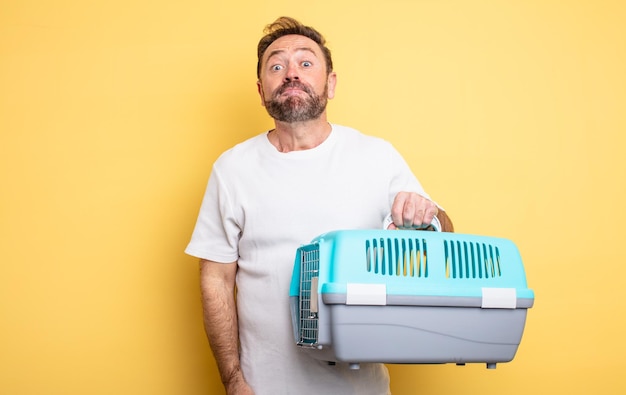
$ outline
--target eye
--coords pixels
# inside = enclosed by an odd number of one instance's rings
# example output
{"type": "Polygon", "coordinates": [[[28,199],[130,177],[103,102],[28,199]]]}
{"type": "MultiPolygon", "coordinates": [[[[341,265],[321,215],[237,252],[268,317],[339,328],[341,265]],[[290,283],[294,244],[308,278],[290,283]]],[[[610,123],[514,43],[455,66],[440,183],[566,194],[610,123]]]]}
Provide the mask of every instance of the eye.
{"type": "Polygon", "coordinates": [[[272,71],[279,71],[283,69],[283,66],[279,64],[277,64],[270,67],[271,72],[272,71]]]}
{"type": "Polygon", "coordinates": [[[302,64],[303,67],[308,68],[312,66],[313,64],[309,61],[303,61],[302,64]]]}

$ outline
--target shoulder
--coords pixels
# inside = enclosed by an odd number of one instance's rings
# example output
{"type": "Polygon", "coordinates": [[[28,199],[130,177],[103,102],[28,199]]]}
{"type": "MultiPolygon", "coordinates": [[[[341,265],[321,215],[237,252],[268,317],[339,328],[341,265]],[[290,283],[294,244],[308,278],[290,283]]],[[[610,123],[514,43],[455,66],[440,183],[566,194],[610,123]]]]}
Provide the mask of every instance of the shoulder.
{"type": "Polygon", "coordinates": [[[365,134],[358,130],[347,126],[333,124],[333,131],[336,131],[340,144],[348,145],[354,149],[364,150],[368,151],[373,150],[379,153],[387,153],[396,152],[396,151],[390,142],[382,138],[365,134]]]}
{"type": "Polygon", "coordinates": [[[251,161],[255,161],[261,153],[265,144],[267,143],[267,137],[266,136],[267,132],[263,132],[242,142],[223,152],[214,163],[214,167],[232,167],[241,164],[247,163],[251,161]]]}

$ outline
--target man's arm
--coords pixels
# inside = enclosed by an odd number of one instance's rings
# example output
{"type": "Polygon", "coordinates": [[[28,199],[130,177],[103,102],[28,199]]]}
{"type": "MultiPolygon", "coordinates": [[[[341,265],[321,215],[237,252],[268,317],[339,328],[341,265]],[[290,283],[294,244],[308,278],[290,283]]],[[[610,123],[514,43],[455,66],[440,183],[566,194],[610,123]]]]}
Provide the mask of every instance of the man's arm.
{"type": "Polygon", "coordinates": [[[237,268],[237,263],[220,263],[201,259],[200,264],[200,276],[204,323],[205,330],[212,350],[227,394],[254,394],[245,381],[240,365],[239,348],[238,320],[235,299],[235,279],[237,268]]]}

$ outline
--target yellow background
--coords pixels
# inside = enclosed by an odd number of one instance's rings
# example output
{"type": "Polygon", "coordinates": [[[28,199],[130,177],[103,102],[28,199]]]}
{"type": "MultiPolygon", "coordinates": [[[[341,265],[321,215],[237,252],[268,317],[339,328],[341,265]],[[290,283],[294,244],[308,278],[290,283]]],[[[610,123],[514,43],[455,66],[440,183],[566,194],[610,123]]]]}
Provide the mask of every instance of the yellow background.
{"type": "Polygon", "coordinates": [[[291,1],[1,0],[0,13],[0,394],[223,394],[202,327],[195,259],[184,255],[212,163],[224,149],[271,126],[255,88],[256,44],[265,24],[286,13],[320,29],[328,38],[339,78],[337,96],[329,106],[330,119],[388,139],[398,147],[432,196],[449,211],[459,232],[512,238],[523,254],[529,285],[537,294],[516,359],[491,371],[483,365],[390,366],[394,394],[479,393],[483,394],[624,393],[626,255],[624,251],[626,143],[626,8],[621,1],[490,1],[416,0],[295,2],[291,1]]]}

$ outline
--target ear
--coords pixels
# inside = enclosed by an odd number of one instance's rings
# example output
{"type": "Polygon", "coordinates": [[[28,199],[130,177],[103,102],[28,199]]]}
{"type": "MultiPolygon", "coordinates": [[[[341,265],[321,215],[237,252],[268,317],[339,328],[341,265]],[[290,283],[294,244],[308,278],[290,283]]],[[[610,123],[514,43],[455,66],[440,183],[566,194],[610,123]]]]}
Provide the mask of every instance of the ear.
{"type": "Polygon", "coordinates": [[[337,82],[337,77],[335,72],[331,72],[328,76],[327,82],[328,90],[328,96],[327,94],[328,99],[333,99],[335,95],[335,90],[337,82]]]}
{"type": "Polygon", "coordinates": [[[261,81],[257,81],[257,89],[261,99],[261,105],[264,106],[265,106],[265,99],[262,86],[261,81]]]}

